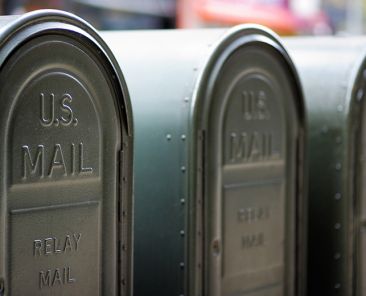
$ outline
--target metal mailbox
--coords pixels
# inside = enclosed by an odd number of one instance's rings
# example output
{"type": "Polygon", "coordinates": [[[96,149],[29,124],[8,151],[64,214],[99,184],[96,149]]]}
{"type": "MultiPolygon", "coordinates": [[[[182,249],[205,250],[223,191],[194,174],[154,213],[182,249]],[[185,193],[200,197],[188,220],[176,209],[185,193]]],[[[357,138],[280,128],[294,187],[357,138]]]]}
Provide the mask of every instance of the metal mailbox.
{"type": "Polygon", "coordinates": [[[86,23],[77,17],[61,12],[49,10],[27,14],[20,17],[0,17],[0,48],[0,261],[0,295],[127,295],[129,291],[131,251],[131,216],[132,138],[131,111],[127,89],[122,75],[110,51],[95,31],[86,23]]]}
{"type": "Polygon", "coordinates": [[[308,272],[308,295],[366,295],[366,288],[364,278],[366,270],[365,251],[365,172],[365,134],[366,128],[364,95],[366,90],[366,39],[340,38],[296,38],[286,40],[303,84],[308,118],[308,139],[309,179],[308,272]]]}
{"type": "Polygon", "coordinates": [[[247,293],[254,295],[293,295],[302,283],[298,277],[302,270],[302,231],[304,224],[299,218],[303,201],[301,197],[302,171],[303,104],[296,73],[286,52],[272,33],[258,26],[243,26],[228,30],[215,30],[148,32],[106,32],[101,34],[122,65],[131,95],[135,121],[135,154],[134,289],[135,295],[240,295],[247,293]]]}

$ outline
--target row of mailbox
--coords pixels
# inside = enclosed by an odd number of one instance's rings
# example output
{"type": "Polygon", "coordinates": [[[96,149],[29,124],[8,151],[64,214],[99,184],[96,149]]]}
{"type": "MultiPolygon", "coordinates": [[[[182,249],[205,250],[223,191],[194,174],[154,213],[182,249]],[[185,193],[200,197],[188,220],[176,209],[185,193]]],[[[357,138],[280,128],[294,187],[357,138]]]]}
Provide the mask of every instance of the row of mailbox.
{"type": "Polygon", "coordinates": [[[193,30],[146,32],[103,32],[99,34],[84,21],[64,12],[41,11],[18,17],[1,17],[0,26],[0,295],[132,295],[144,296],[287,295],[364,295],[366,202],[365,170],[366,121],[364,96],[366,89],[366,40],[347,38],[294,38],[281,41],[265,28],[248,25],[226,30],[193,30]]]}

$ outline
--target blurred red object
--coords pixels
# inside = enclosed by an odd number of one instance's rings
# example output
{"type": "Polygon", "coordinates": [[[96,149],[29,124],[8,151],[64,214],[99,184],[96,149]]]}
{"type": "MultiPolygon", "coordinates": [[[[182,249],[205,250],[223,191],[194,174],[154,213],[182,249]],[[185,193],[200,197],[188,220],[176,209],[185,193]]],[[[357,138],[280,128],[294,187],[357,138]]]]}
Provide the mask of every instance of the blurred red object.
{"type": "Polygon", "coordinates": [[[222,26],[230,26],[242,23],[257,23],[268,27],[282,35],[293,35],[301,32],[309,33],[313,33],[314,29],[318,27],[327,27],[328,22],[326,17],[323,13],[319,12],[314,15],[305,17],[297,15],[291,10],[288,0],[178,0],[177,22],[177,26],[182,28],[193,27],[222,26]]]}

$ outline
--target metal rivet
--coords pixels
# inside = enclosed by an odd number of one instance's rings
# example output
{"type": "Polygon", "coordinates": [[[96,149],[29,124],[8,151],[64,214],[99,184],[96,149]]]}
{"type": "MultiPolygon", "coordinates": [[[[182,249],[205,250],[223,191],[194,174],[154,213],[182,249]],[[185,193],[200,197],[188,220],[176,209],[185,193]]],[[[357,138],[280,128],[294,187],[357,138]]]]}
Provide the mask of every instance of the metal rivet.
{"type": "Polygon", "coordinates": [[[181,236],[184,236],[185,235],[185,231],[183,230],[181,230],[180,233],[181,236]]]}
{"type": "Polygon", "coordinates": [[[185,102],[189,102],[189,97],[185,97],[184,100],[185,102]]]}
{"type": "Polygon", "coordinates": [[[340,289],[341,285],[340,283],[336,283],[334,286],[335,289],[340,289]]]}
{"type": "Polygon", "coordinates": [[[338,112],[342,112],[344,108],[343,105],[342,106],[341,104],[337,106],[337,108],[338,112]]]}
{"type": "Polygon", "coordinates": [[[323,126],[321,130],[322,133],[325,134],[328,132],[328,127],[327,126],[323,126]]]}
{"type": "Polygon", "coordinates": [[[334,259],[337,260],[339,260],[341,258],[341,254],[339,253],[335,253],[334,255],[334,259]]]}
{"type": "Polygon", "coordinates": [[[363,99],[364,95],[364,91],[361,87],[360,90],[359,88],[356,94],[356,97],[357,101],[361,101],[363,99]]]}
{"type": "Polygon", "coordinates": [[[220,247],[219,242],[217,239],[213,241],[212,245],[213,251],[215,255],[219,255],[220,253],[220,247]]]}
{"type": "Polygon", "coordinates": [[[342,139],[339,135],[337,138],[336,136],[336,143],[338,144],[342,143],[342,139]]]}
{"type": "Polygon", "coordinates": [[[185,199],[183,197],[180,201],[183,206],[185,203],[185,199]]]}
{"type": "Polygon", "coordinates": [[[181,262],[180,264],[180,268],[183,269],[184,269],[185,265],[184,262],[181,262]]]}
{"type": "Polygon", "coordinates": [[[341,193],[336,193],[334,197],[336,200],[340,200],[342,196],[341,193]]]}
{"type": "Polygon", "coordinates": [[[184,134],[181,135],[181,140],[184,141],[186,140],[186,135],[184,134]]]}
{"type": "Polygon", "coordinates": [[[340,171],[342,167],[341,163],[337,163],[335,166],[335,169],[339,171],[339,169],[340,171]]]}
{"type": "Polygon", "coordinates": [[[166,138],[169,142],[172,138],[171,134],[167,134],[166,137],[166,138]]]}
{"type": "Polygon", "coordinates": [[[337,231],[338,230],[341,228],[341,224],[339,223],[335,223],[334,227],[337,231]]]}
{"type": "Polygon", "coordinates": [[[183,173],[186,171],[186,167],[184,166],[183,167],[182,165],[181,170],[183,173]]]}

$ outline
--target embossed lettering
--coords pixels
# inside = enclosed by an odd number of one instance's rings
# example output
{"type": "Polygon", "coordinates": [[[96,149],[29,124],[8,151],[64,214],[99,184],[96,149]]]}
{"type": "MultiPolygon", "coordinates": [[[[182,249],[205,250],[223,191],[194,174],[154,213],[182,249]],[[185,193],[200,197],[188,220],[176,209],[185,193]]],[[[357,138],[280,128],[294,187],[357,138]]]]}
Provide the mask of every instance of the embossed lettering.
{"type": "Polygon", "coordinates": [[[264,243],[264,234],[262,233],[257,233],[255,234],[251,234],[243,236],[242,237],[242,247],[243,249],[247,249],[262,246],[264,243]]]}
{"type": "Polygon", "coordinates": [[[259,161],[272,159],[276,157],[276,153],[274,153],[272,145],[272,133],[267,133],[251,132],[253,133],[242,132],[241,134],[233,133],[230,134],[229,150],[231,162],[238,162],[259,161]]]}
{"type": "Polygon", "coordinates": [[[270,113],[267,102],[267,97],[264,91],[253,92],[255,91],[242,91],[242,110],[243,116],[245,120],[266,120],[270,119],[270,113]]]}
{"type": "Polygon", "coordinates": [[[42,145],[38,145],[36,154],[34,159],[33,159],[31,154],[30,149],[27,145],[23,145],[25,146],[22,146],[22,154],[23,171],[22,178],[25,179],[29,177],[29,175],[36,175],[37,171],[39,177],[44,177],[44,146],[42,145]]]}
{"type": "Polygon", "coordinates": [[[36,256],[36,255],[41,256],[41,251],[42,247],[43,243],[42,245],[42,240],[34,240],[33,245],[33,255],[36,256]]]}
{"type": "Polygon", "coordinates": [[[46,272],[40,271],[39,276],[39,286],[41,290],[44,286],[49,287],[51,286],[51,270],[47,270],[46,272]]]}
{"type": "Polygon", "coordinates": [[[241,208],[238,210],[237,217],[239,222],[242,223],[246,223],[250,224],[255,223],[261,221],[268,220],[270,217],[270,208],[268,207],[249,207],[245,208],[241,208]]]}
{"type": "Polygon", "coordinates": [[[42,289],[46,287],[51,288],[57,285],[58,286],[75,283],[76,279],[72,277],[71,271],[71,267],[66,267],[62,268],[50,269],[46,271],[40,271],[39,274],[39,288],[42,289]]]}
{"type": "Polygon", "coordinates": [[[76,252],[79,250],[79,246],[82,235],[81,233],[75,233],[71,235],[67,235],[62,239],[54,237],[42,239],[37,239],[33,241],[33,256],[37,257],[44,256],[48,256],[56,254],[65,253],[76,252]]]}
{"type": "Polygon", "coordinates": [[[40,115],[40,119],[41,125],[45,127],[49,127],[54,124],[57,124],[57,121],[55,121],[55,96],[52,92],[50,95],[49,104],[49,113],[50,114],[46,115],[46,102],[44,93],[41,93],[40,96],[41,107],[40,110],[41,110],[40,115]]]}
{"type": "Polygon", "coordinates": [[[65,147],[60,144],[56,144],[51,148],[46,149],[43,145],[38,145],[34,156],[30,148],[26,145],[22,145],[22,161],[23,163],[22,176],[23,182],[31,178],[43,178],[45,170],[48,177],[52,177],[56,174],[64,177],[78,175],[90,175],[94,173],[93,167],[85,165],[85,161],[86,149],[83,143],[80,143],[76,146],[73,142],[68,148],[66,145],[66,155],[64,152],[65,147]],[[49,153],[52,153],[46,159],[45,156],[49,153]],[[57,174],[58,172],[62,174],[57,174]]]}
{"type": "Polygon", "coordinates": [[[62,149],[60,144],[56,144],[54,148],[54,150],[51,163],[50,166],[48,176],[52,176],[53,170],[56,169],[62,169],[64,175],[67,175],[67,171],[66,169],[65,162],[62,149]]]}
{"type": "Polygon", "coordinates": [[[84,167],[84,147],[83,143],[80,143],[79,146],[79,173],[83,173],[86,174],[91,173],[93,172],[93,168],[89,167],[84,167]]]}
{"type": "Polygon", "coordinates": [[[53,93],[48,94],[50,99],[46,100],[46,96],[43,92],[40,95],[40,122],[43,127],[59,126],[59,124],[66,127],[72,125],[77,127],[78,121],[74,114],[74,113],[70,103],[74,100],[70,94],[66,93],[56,99],[56,95],[53,93]]]}
{"type": "Polygon", "coordinates": [[[64,114],[62,115],[61,116],[61,124],[65,126],[70,126],[73,122],[76,127],[77,124],[77,120],[78,119],[74,118],[74,114],[72,109],[71,106],[72,99],[71,95],[67,94],[64,94],[61,101],[61,109],[64,114]]]}

